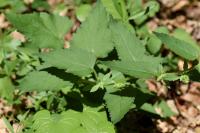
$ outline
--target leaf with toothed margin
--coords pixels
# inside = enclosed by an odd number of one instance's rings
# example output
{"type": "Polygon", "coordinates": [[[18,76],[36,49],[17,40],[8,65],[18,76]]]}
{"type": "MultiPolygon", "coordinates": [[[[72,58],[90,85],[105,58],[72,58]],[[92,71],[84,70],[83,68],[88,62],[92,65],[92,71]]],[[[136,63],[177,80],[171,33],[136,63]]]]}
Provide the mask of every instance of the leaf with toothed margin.
{"type": "Polygon", "coordinates": [[[188,60],[194,60],[198,58],[200,54],[199,49],[198,47],[197,49],[197,46],[191,44],[183,40],[181,40],[172,36],[168,35],[169,34],[159,33],[155,32],[156,36],[172,51],[178,55],[188,60]]]}
{"type": "Polygon", "coordinates": [[[82,49],[76,48],[70,48],[68,49],[62,49],[53,51],[42,55],[41,57],[44,62],[49,65],[60,69],[63,69],[68,70],[66,71],[75,75],[82,76],[86,76],[90,74],[93,70],[94,64],[95,66],[96,57],[91,53],[82,49]]]}
{"type": "Polygon", "coordinates": [[[113,36],[112,36],[114,43],[114,45],[117,51],[120,60],[118,61],[108,61],[102,62],[106,65],[112,69],[117,70],[123,73],[134,77],[141,78],[147,78],[155,76],[157,76],[160,71],[159,67],[160,68],[161,59],[154,57],[146,55],[146,51],[144,46],[142,45],[140,41],[136,36],[136,35],[131,32],[123,23],[119,22],[114,22],[110,24],[110,27],[112,31],[113,36]]]}
{"type": "Polygon", "coordinates": [[[107,106],[111,119],[111,120],[114,124],[120,121],[124,116],[131,108],[135,107],[135,106],[133,102],[134,102],[134,98],[132,97],[121,96],[119,95],[106,93],[104,97],[104,99],[106,104],[106,108],[107,106]]]}
{"type": "Polygon", "coordinates": [[[70,29],[72,25],[72,23],[67,17],[63,17],[56,15],[50,15],[46,13],[34,13],[30,14],[22,14],[24,15],[18,14],[7,14],[7,19],[13,24],[16,29],[25,35],[30,43],[30,45],[26,45],[26,47],[37,48],[59,48],[63,47],[64,43],[64,36],[70,29]]]}
{"type": "Polygon", "coordinates": [[[109,21],[109,16],[106,12],[104,8],[100,2],[99,3],[98,1],[96,6],[91,12],[87,18],[81,25],[81,26],[78,30],[76,34],[75,32],[73,39],[71,43],[71,47],[77,47],[93,53],[97,57],[106,57],[109,52],[113,49],[113,45],[111,37],[111,32],[108,27],[109,21]]]}
{"type": "Polygon", "coordinates": [[[50,73],[43,71],[36,71],[29,73],[25,78],[20,81],[19,89],[23,91],[23,92],[34,91],[44,91],[46,90],[57,91],[61,90],[61,88],[67,87],[71,88],[73,84],[68,81],[65,81],[55,76],[50,74],[50,73]]]}

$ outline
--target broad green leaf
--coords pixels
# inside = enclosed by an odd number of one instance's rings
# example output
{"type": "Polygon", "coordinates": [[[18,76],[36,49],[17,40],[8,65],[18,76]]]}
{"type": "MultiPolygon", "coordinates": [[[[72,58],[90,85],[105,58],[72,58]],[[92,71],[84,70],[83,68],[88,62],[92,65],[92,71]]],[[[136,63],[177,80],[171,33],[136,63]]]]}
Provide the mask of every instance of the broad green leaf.
{"type": "Polygon", "coordinates": [[[194,60],[198,58],[199,56],[199,51],[195,46],[191,45],[191,44],[179,39],[169,35],[162,33],[155,33],[160,40],[172,51],[176,53],[178,55],[188,60],[194,60]]]}
{"type": "Polygon", "coordinates": [[[108,12],[111,14],[114,19],[122,19],[121,15],[120,14],[116,8],[114,2],[114,0],[101,0],[102,2],[102,3],[108,12]]]}
{"type": "MultiPolygon", "coordinates": [[[[147,42],[147,49],[153,54],[154,54],[158,53],[162,45],[162,43],[160,39],[153,33],[149,35],[149,40],[147,42]]],[[[166,27],[160,26],[162,27],[158,27],[155,31],[155,32],[164,33],[168,34],[169,31],[168,30],[166,27]]]]}
{"type": "Polygon", "coordinates": [[[66,33],[70,28],[72,25],[72,23],[68,18],[55,15],[51,15],[44,13],[39,13],[41,14],[35,13],[31,13],[33,14],[16,15],[18,14],[7,14],[7,17],[9,21],[13,24],[15,28],[21,32],[27,37],[31,44],[28,45],[32,45],[28,47],[41,48],[59,48],[63,47],[64,43],[64,36],[66,33]]]}
{"type": "Polygon", "coordinates": [[[0,97],[7,98],[5,99],[12,100],[13,99],[14,85],[12,83],[10,78],[8,77],[2,77],[4,78],[0,78],[0,97]]]}
{"type": "Polygon", "coordinates": [[[178,28],[173,31],[173,36],[179,39],[189,43],[193,43],[193,44],[197,45],[197,43],[192,37],[192,36],[183,29],[178,28]]]}
{"type": "MultiPolygon", "coordinates": [[[[148,78],[153,76],[157,76],[159,68],[159,66],[158,65],[156,66],[154,61],[150,59],[149,61],[130,61],[132,62],[124,61],[109,61],[103,62],[104,64],[108,66],[112,69],[120,71],[125,74],[135,77],[140,78],[148,78]]],[[[156,61],[157,65],[158,63],[156,61]]]]}
{"type": "Polygon", "coordinates": [[[42,60],[46,62],[45,63],[50,65],[54,67],[56,67],[60,69],[66,69],[68,73],[69,72],[76,75],[81,76],[86,76],[92,72],[93,70],[94,65],[96,60],[96,57],[91,53],[81,49],[77,48],[70,48],[68,49],[64,49],[58,50],[45,54],[42,56],[42,60]]]}
{"type": "Polygon", "coordinates": [[[109,17],[101,3],[98,2],[95,8],[91,12],[87,18],[83,23],[77,32],[76,34],[75,32],[73,39],[71,43],[71,47],[77,47],[88,51],[94,53],[95,56],[96,54],[96,57],[106,57],[109,52],[113,49],[113,43],[112,43],[110,30],[108,29],[109,17]]]}
{"type": "Polygon", "coordinates": [[[114,22],[110,24],[110,27],[112,31],[112,36],[114,44],[115,48],[116,47],[118,55],[121,60],[132,61],[143,60],[141,59],[146,56],[144,54],[145,52],[145,47],[141,44],[140,40],[136,37],[136,35],[131,32],[123,23],[118,22],[114,22]]]}
{"type": "Polygon", "coordinates": [[[153,106],[156,108],[160,108],[162,112],[161,111],[161,116],[165,118],[170,117],[174,115],[176,115],[176,113],[172,111],[170,107],[168,105],[163,99],[162,101],[158,102],[153,106]]]}
{"type": "Polygon", "coordinates": [[[197,51],[198,49],[200,53],[200,48],[197,43],[192,37],[192,36],[183,29],[179,29],[179,28],[175,30],[174,29],[173,36],[175,37],[188,43],[189,43],[195,47],[196,47],[197,51]]]}
{"type": "Polygon", "coordinates": [[[180,79],[180,75],[179,77],[177,73],[163,73],[165,74],[161,74],[158,78],[157,80],[162,80],[171,81],[175,81],[180,79]]]}
{"type": "Polygon", "coordinates": [[[45,110],[41,111],[36,113],[34,117],[34,123],[32,128],[35,130],[35,133],[46,133],[44,132],[53,133],[57,132],[60,133],[107,133],[115,133],[114,127],[111,123],[107,121],[106,116],[107,115],[102,115],[102,113],[86,108],[83,112],[79,112],[71,110],[66,111],[61,113],[62,114],[53,114],[51,115],[49,111],[45,110]]]}
{"type": "Polygon", "coordinates": [[[141,107],[142,110],[158,115],[159,115],[164,118],[170,117],[174,115],[176,115],[176,113],[171,110],[167,103],[163,100],[159,101],[161,102],[157,102],[153,105],[152,105],[148,103],[143,104],[141,107]]]}
{"type": "Polygon", "coordinates": [[[28,74],[25,78],[20,81],[19,89],[25,92],[30,91],[42,91],[49,90],[53,91],[53,90],[57,91],[55,90],[60,90],[65,87],[70,86],[72,87],[72,83],[68,82],[70,81],[65,81],[57,77],[46,72],[42,71],[41,72],[35,71],[36,72],[32,72],[28,74]]]}
{"type": "Polygon", "coordinates": [[[119,122],[129,110],[135,106],[133,103],[135,98],[131,97],[122,96],[114,94],[107,94],[109,93],[105,94],[104,99],[106,103],[106,106],[108,109],[112,122],[115,123],[119,122]]]}
{"type": "Polygon", "coordinates": [[[115,70],[121,71],[123,73],[127,74],[131,76],[142,78],[151,77],[157,75],[159,66],[160,66],[160,62],[159,59],[154,57],[148,56],[145,53],[145,48],[141,43],[139,39],[121,23],[112,23],[110,27],[113,32],[113,36],[112,36],[119,58],[121,61],[104,62],[105,64],[115,70]]]}
{"type": "Polygon", "coordinates": [[[92,6],[88,4],[81,4],[83,5],[79,5],[81,6],[77,8],[76,11],[76,15],[80,22],[81,20],[81,22],[85,21],[85,20],[90,12],[92,8],[92,6]]]}

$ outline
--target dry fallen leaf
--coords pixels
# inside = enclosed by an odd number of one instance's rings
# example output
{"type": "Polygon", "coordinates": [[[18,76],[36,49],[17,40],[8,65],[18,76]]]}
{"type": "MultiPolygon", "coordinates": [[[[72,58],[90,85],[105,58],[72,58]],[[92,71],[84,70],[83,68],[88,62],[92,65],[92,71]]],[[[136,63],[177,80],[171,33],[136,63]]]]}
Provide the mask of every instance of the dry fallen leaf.
{"type": "Polygon", "coordinates": [[[0,29],[3,29],[8,27],[9,25],[9,21],[8,23],[5,19],[5,16],[2,12],[0,15],[0,29]]]}
{"type": "Polygon", "coordinates": [[[24,35],[19,32],[15,31],[14,30],[11,34],[12,38],[16,40],[18,40],[22,42],[25,42],[26,40],[24,35]]]}

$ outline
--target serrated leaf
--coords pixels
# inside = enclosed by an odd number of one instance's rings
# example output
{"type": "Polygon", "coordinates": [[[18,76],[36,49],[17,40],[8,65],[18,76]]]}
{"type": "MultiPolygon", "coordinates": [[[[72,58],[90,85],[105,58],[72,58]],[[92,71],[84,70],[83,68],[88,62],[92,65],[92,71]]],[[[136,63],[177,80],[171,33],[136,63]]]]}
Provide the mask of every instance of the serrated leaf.
{"type": "Polygon", "coordinates": [[[104,62],[105,64],[115,70],[121,71],[121,72],[135,77],[144,78],[153,76],[157,75],[158,69],[160,64],[160,60],[157,58],[152,57],[145,54],[145,49],[138,38],[137,38],[135,34],[134,34],[130,31],[121,23],[112,23],[111,26],[110,26],[113,32],[113,36],[112,37],[116,47],[119,58],[121,61],[104,62]]]}
{"type": "Polygon", "coordinates": [[[10,78],[8,77],[2,77],[4,78],[0,78],[0,97],[7,98],[5,99],[12,100],[13,99],[14,85],[12,83],[10,78]]]}
{"type": "Polygon", "coordinates": [[[66,111],[61,113],[62,114],[55,114],[51,115],[49,111],[45,110],[39,112],[34,116],[34,120],[33,129],[37,130],[34,132],[36,133],[45,133],[43,132],[54,133],[56,132],[61,133],[86,133],[115,133],[114,128],[112,124],[106,120],[106,116],[101,113],[87,108],[83,112],[79,112],[71,110],[66,111]]]}
{"type": "Polygon", "coordinates": [[[110,30],[108,29],[109,17],[101,3],[98,2],[95,8],[91,12],[87,18],[83,23],[77,32],[76,34],[75,32],[73,39],[71,43],[71,47],[77,47],[88,51],[94,53],[95,56],[96,54],[96,57],[106,57],[109,52],[113,49],[113,43],[112,43],[110,30]]]}
{"type": "Polygon", "coordinates": [[[21,32],[28,38],[31,44],[30,48],[31,47],[38,48],[59,48],[63,47],[64,43],[64,36],[66,33],[70,28],[72,25],[72,23],[68,18],[55,15],[50,15],[46,13],[39,13],[41,14],[35,13],[31,13],[33,14],[16,15],[18,14],[7,14],[7,17],[10,22],[21,32]]]}
{"type": "Polygon", "coordinates": [[[79,6],[76,10],[76,15],[80,22],[81,20],[81,22],[85,21],[85,20],[90,12],[92,8],[90,4],[81,4],[80,7],[79,6]]]}
{"type": "Polygon", "coordinates": [[[141,60],[141,58],[145,56],[145,47],[141,44],[140,40],[136,37],[136,35],[131,32],[123,23],[118,22],[114,22],[110,24],[110,27],[112,31],[112,37],[114,42],[114,46],[116,47],[118,55],[121,60],[128,61],[134,61],[141,60]]]}
{"type": "Polygon", "coordinates": [[[86,76],[92,72],[93,70],[94,65],[96,60],[96,57],[91,53],[81,49],[77,48],[71,48],[69,49],[62,49],[51,52],[42,56],[41,55],[43,62],[44,60],[46,64],[50,64],[51,66],[56,67],[60,69],[66,69],[68,73],[69,72],[76,75],[81,76],[86,76]]]}
{"type": "Polygon", "coordinates": [[[142,110],[158,115],[159,115],[164,118],[170,117],[174,115],[176,115],[176,113],[172,111],[165,101],[163,100],[159,101],[161,102],[157,102],[153,105],[148,103],[143,104],[141,107],[142,110]]]}
{"type": "Polygon", "coordinates": [[[115,4],[113,0],[101,0],[102,4],[103,4],[107,11],[108,12],[114,17],[112,18],[118,19],[122,19],[122,18],[120,14],[117,9],[116,10],[115,4]]]}
{"type": "Polygon", "coordinates": [[[108,66],[112,69],[120,71],[125,74],[135,77],[140,78],[148,78],[154,76],[156,76],[158,72],[159,66],[155,66],[155,62],[150,60],[151,61],[137,61],[133,62],[123,61],[114,61],[110,62],[112,61],[103,62],[104,64],[108,66]]]}
{"type": "Polygon", "coordinates": [[[27,75],[22,81],[20,81],[19,89],[25,92],[30,91],[39,91],[52,90],[50,91],[56,90],[54,91],[58,90],[62,90],[60,89],[63,88],[67,86],[72,86],[72,83],[68,82],[70,81],[65,81],[55,76],[43,71],[34,71],[36,72],[32,72],[27,75]]]}
{"type": "Polygon", "coordinates": [[[115,123],[119,122],[129,110],[135,106],[133,103],[134,102],[134,98],[132,97],[121,96],[119,95],[106,93],[104,97],[105,103],[106,101],[106,106],[108,109],[112,122],[115,123]]]}
{"type": "Polygon", "coordinates": [[[178,55],[188,60],[194,60],[198,58],[200,53],[199,52],[199,51],[195,46],[191,45],[191,44],[179,39],[169,35],[163,33],[159,33],[155,32],[155,33],[160,40],[172,51],[178,55]]]}

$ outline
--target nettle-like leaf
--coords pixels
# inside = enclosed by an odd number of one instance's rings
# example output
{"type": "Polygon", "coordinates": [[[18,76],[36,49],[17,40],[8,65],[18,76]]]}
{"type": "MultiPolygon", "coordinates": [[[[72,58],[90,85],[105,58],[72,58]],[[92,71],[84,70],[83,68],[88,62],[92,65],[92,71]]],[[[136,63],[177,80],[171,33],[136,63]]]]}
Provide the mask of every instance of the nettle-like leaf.
{"type": "Polygon", "coordinates": [[[98,2],[94,10],[91,11],[91,13],[83,23],[76,33],[74,35],[73,39],[71,43],[71,47],[77,47],[86,50],[95,54],[97,58],[98,57],[106,57],[109,51],[110,52],[113,48],[113,44],[111,38],[111,32],[108,27],[109,19],[109,17],[104,8],[100,2],[98,2]]]}
{"type": "Polygon", "coordinates": [[[103,4],[107,11],[108,12],[112,15],[113,18],[118,19],[122,19],[122,16],[121,15],[117,9],[115,5],[115,1],[113,0],[101,0],[102,4],[103,4]]]}
{"type": "Polygon", "coordinates": [[[115,123],[119,122],[124,116],[131,108],[135,107],[134,103],[132,102],[134,102],[134,98],[132,97],[118,95],[116,94],[106,93],[104,97],[105,103],[106,101],[106,106],[108,109],[112,122],[115,123]]]}
{"type": "Polygon", "coordinates": [[[163,100],[159,102],[157,102],[153,105],[148,103],[143,104],[141,107],[141,109],[150,113],[152,113],[160,116],[164,118],[170,117],[177,114],[178,113],[173,112],[166,102],[163,100]]]}
{"type": "Polygon", "coordinates": [[[72,48],[68,49],[62,49],[58,50],[45,54],[41,56],[43,61],[45,61],[45,63],[50,65],[54,67],[56,67],[60,69],[66,69],[68,73],[69,72],[76,75],[81,76],[86,76],[92,72],[95,64],[96,58],[93,54],[87,51],[77,48],[72,48]]]}
{"type": "Polygon", "coordinates": [[[95,111],[89,108],[85,108],[83,112],[79,112],[71,110],[66,111],[61,113],[62,114],[55,114],[51,115],[49,111],[45,110],[38,112],[34,117],[34,123],[32,128],[35,130],[35,133],[46,133],[44,132],[53,133],[57,132],[60,133],[107,133],[115,133],[114,126],[109,122],[108,122],[106,117],[105,112],[97,112],[95,109],[95,111]]]}
{"type": "Polygon", "coordinates": [[[196,40],[193,39],[192,36],[183,29],[178,28],[173,31],[173,36],[178,39],[182,40],[188,43],[189,43],[195,47],[196,47],[196,49],[200,50],[200,46],[199,48],[197,41],[196,43],[196,40]]]}
{"type": "Polygon", "coordinates": [[[25,78],[20,81],[19,89],[25,92],[30,91],[39,91],[52,90],[52,91],[54,90],[58,90],[62,88],[70,86],[72,87],[72,83],[68,82],[70,81],[65,81],[55,76],[48,73],[49,72],[42,71],[38,72],[40,71],[34,71],[36,72],[32,72],[28,74],[25,78]]]}
{"type": "Polygon", "coordinates": [[[83,20],[84,22],[90,12],[92,8],[93,7],[89,4],[81,4],[76,10],[76,15],[79,21],[83,22],[83,20]]]}
{"type": "Polygon", "coordinates": [[[72,25],[72,23],[68,18],[55,15],[51,15],[44,13],[34,13],[30,14],[19,15],[15,14],[7,14],[7,17],[10,22],[21,32],[28,38],[31,44],[30,48],[31,47],[42,48],[59,48],[63,47],[64,43],[64,36],[66,33],[70,28],[72,25]]]}
{"type": "Polygon", "coordinates": [[[160,60],[159,59],[154,57],[148,56],[145,53],[145,48],[141,43],[139,39],[121,23],[116,23],[116,22],[111,24],[111,30],[113,31],[113,35],[112,37],[115,44],[115,46],[117,50],[119,58],[122,61],[112,61],[104,62],[105,64],[113,69],[120,71],[123,73],[128,74],[128,75],[140,78],[144,78],[151,77],[157,75],[159,68],[160,64],[160,60]]]}
{"type": "Polygon", "coordinates": [[[188,60],[194,60],[198,58],[200,54],[199,52],[199,48],[198,50],[197,47],[191,44],[179,39],[169,35],[162,33],[156,33],[158,32],[155,33],[160,40],[172,51],[178,55],[188,60]]]}

